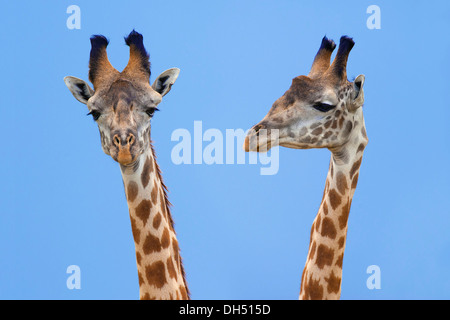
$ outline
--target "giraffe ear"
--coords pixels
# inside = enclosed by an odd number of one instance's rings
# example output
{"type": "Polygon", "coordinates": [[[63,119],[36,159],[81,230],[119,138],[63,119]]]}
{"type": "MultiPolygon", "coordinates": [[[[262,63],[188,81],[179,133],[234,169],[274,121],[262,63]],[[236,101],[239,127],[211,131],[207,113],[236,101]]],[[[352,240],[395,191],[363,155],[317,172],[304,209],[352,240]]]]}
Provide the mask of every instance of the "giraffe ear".
{"type": "Polygon", "coordinates": [[[355,109],[356,109],[364,104],[364,94],[363,87],[365,80],[365,76],[363,75],[358,75],[354,81],[353,83],[354,91],[354,101],[355,109]]]}
{"type": "Polygon", "coordinates": [[[94,95],[94,91],[85,81],[75,77],[69,76],[64,77],[64,81],[66,85],[73,95],[77,100],[84,104],[87,104],[89,98],[93,96],[94,95]]]}
{"type": "Polygon", "coordinates": [[[172,85],[174,84],[178,77],[180,70],[181,69],[176,68],[172,68],[167,70],[160,74],[154,82],[152,86],[152,88],[163,96],[167,94],[171,89],[172,85]]]}

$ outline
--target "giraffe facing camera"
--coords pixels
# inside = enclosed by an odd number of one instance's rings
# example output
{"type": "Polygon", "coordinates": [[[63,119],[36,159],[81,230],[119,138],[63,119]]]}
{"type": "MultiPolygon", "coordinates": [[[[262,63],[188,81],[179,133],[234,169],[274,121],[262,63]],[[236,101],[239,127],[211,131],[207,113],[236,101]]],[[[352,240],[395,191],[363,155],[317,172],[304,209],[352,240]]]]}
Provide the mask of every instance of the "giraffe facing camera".
{"type": "Polygon", "coordinates": [[[151,74],[149,56],[144,46],[142,35],[134,30],[124,39],[130,50],[129,62],[122,72],[117,71],[109,62],[106,49],[109,42],[104,36],[96,35],[91,37],[91,47],[89,65],[89,79],[93,85],[93,89],[83,80],[69,76],[64,78],[65,83],[76,99],[87,105],[89,111],[99,128],[103,151],[119,163],[125,188],[136,252],[136,258],[141,299],[189,299],[189,292],[185,278],[185,274],[171,214],[166,187],[163,182],[150,137],[152,117],[162,99],[171,89],[179,74],[179,68],[168,69],[158,76],[151,86],[149,82],[151,74]]]}

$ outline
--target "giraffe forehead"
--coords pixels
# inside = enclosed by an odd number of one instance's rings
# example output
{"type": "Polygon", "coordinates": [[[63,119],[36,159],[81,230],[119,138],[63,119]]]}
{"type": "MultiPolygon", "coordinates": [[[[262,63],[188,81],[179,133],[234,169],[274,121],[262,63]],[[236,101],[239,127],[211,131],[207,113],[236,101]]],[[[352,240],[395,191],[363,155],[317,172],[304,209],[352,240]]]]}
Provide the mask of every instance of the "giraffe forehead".
{"type": "Polygon", "coordinates": [[[104,95],[104,99],[106,106],[114,109],[128,107],[133,103],[138,102],[141,95],[138,90],[134,87],[132,83],[127,81],[120,80],[113,83],[109,89],[104,95]]]}
{"type": "Polygon", "coordinates": [[[292,84],[290,88],[287,92],[287,96],[288,100],[301,100],[307,102],[313,102],[321,97],[326,87],[325,83],[319,79],[314,80],[309,78],[305,76],[300,76],[293,79],[292,84]]]}
{"type": "Polygon", "coordinates": [[[105,87],[100,91],[96,93],[90,104],[91,106],[101,110],[108,111],[112,110],[122,112],[130,109],[131,106],[135,107],[144,106],[155,106],[161,102],[161,95],[156,92],[149,84],[143,84],[136,82],[127,80],[126,78],[119,78],[113,82],[108,86],[105,87]]]}
{"type": "Polygon", "coordinates": [[[278,108],[281,107],[286,108],[295,104],[307,105],[311,105],[318,102],[326,102],[330,104],[337,104],[337,99],[336,88],[329,83],[326,79],[318,78],[320,79],[314,79],[304,76],[300,76],[293,79],[292,84],[288,91],[279,99],[274,104],[274,108],[278,108]]]}

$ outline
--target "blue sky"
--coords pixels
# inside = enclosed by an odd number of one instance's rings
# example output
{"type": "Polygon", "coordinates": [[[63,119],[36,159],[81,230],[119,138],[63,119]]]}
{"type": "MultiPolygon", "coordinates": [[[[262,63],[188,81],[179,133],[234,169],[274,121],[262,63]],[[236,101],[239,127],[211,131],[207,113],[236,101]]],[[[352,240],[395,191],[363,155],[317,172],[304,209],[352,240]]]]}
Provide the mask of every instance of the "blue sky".
{"type": "Polygon", "coordinates": [[[111,63],[120,70],[127,64],[129,54],[122,38],[134,28],[142,34],[152,62],[152,80],[165,69],[179,66],[181,73],[171,92],[165,97],[152,123],[152,138],[173,206],[172,212],[193,299],[297,299],[308,247],[310,228],[320,203],[330,157],[329,150],[303,150],[279,149],[280,164],[278,174],[270,176],[260,175],[260,164],[176,165],[171,161],[171,150],[176,144],[171,138],[172,131],[183,128],[193,132],[194,121],[202,121],[203,129],[248,129],[265,115],[274,101],[288,89],[293,77],[307,73],[324,34],[336,41],[344,34],[353,37],[356,43],[350,55],[347,71],[350,79],[362,73],[366,75],[364,115],[369,138],[350,215],[343,274],[342,299],[449,299],[450,229],[449,165],[450,159],[450,110],[447,96],[450,45],[448,37],[450,5],[449,1],[347,1],[343,4],[335,1],[129,1],[121,3],[102,1],[49,1],[43,2],[5,1],[0,4],[0,32],[3,45],[1,87],[3,92],[0,122],[2,130],[0,213],[0,299],[138,299],[138,285],[134,247],[119,165],[102,152],[97,125],[86,114],[88,109],[73,98],[61,79],[67,75],[88,79],[89,36],[102,33],[110,39],[108,51],[111,63]],[[68,30],[66,8],[74,3],[81,8],[81,30],[68,30]],[[66,267],[77,264],[81,270],[81,290],[68,290],[66,267]],[[374,4],[381,8],[381,30],[367,29],[367,7],[374,4]],[[369,265],[378,265],[381,271],[381,290],[369,290],[366,285],[369,265]]]}

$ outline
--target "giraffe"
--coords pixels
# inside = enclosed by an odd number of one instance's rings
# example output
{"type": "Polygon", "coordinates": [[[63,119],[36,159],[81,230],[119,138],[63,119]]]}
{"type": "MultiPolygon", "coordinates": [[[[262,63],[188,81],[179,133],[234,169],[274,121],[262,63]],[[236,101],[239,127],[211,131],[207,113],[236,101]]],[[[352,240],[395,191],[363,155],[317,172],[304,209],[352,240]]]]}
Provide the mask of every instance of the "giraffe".
{"type": "Polygon", "coordinates": [[[163,97],[170,91],[179,74],[179,68],[169,69],[160,74],[150,86],[150,60],[143,43],[143,36],[134,30],[125,39],[125,43],[129,46],[130,54],[128,63],[122,72],[117,71],[109,62],[106,49],[109,42],[103,35],[95,35],[90,38],[91,46],[89,65],[89,79],[93,84],[94,90],[83,80],[69,76],[64,78],[65,83],[76,99],[88,107],[89,113],[97,124],[100,132],[102,150],[119,163],[125,190],[135,247],[140,293],[140,299],[189,299],[190,295],[186,281],[178,243],[170,210],[170,205],[152,144],[150,121],[163,97]]]}
{"type": "Polygon", "coordinates": [[[341,37],[337,53],[330,66],[331,55],[337,45],[325,36],[317,53],[308,76],[299,76],[293,79],[290,88],[277,100],[264,118],[249,130],[243,145],[245,151],[265,152],[277,145],[295,149],[328,148],[331,152],[331,158],[322,199],[318,212],[312,225],[308,253],[302,276],[299,299],[339,299],[341,291],[342,268],[351,202],[357,185],[363,152],[368,142],[362,108],[364,101],[363,87],[365,79],[364,75],[357,76],[353,82],[348,82],[346,68],[349,54],[354,45],[354,41],[346,36],[341,37]]]}

